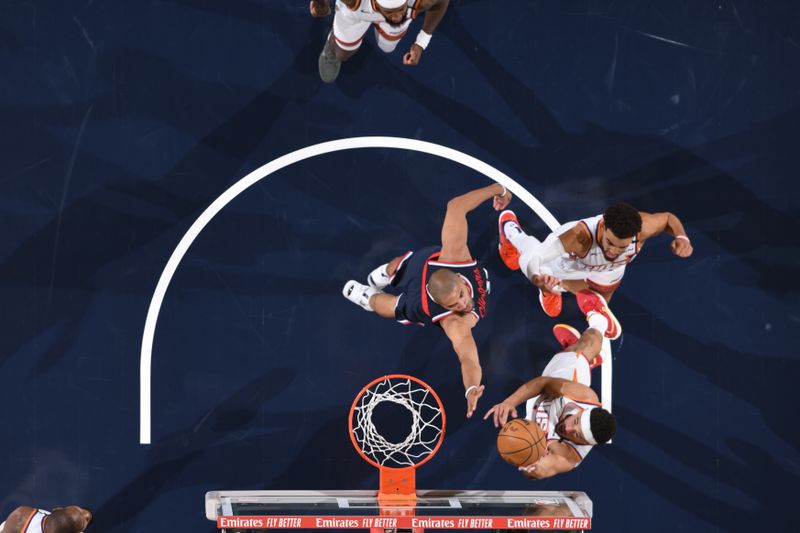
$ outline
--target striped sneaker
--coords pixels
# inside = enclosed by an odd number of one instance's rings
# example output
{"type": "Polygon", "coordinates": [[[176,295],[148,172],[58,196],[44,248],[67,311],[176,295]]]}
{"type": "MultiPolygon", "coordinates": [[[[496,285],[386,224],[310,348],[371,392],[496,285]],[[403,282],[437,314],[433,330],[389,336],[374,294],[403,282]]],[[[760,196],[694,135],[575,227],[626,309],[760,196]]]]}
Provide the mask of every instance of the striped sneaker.
{"type": "Polygon", "coordinates": [[[498,220],[499,240],[499,254],[502,261],[510,270],[515,271],[520,269],[519,261],[520,255],[519,251],[507,238],[504,231],[504,226],[506,222],[513,222],[519,226],[519,222],[514,212],[510,210],[506,210],[500,213],[498,220]]]}
{"type": "Polygon", "coordinates": [[[608,321],[608,326],[604,335],[611,340],[616,340],[621,336],[622,330],[621,325],[609,308],[605,299],[599,294],[590,290],[583,290],[577,293],[576,297],[578,305],[582,312],[586,315],[593,311],[602,314],[608,321]]]}
{"type": "Polygon", "coordinates": [[[539,289],[539,300],[543,310],[549,316],[554,318],[559,316],[562,310],[563,303],[562,294],[559,292],[546,292],[539,289]]]}
{"type": "Polygon", "coordinates": [[[580,338],[580,333],[574,328],[566,324],[560,324],[555,325],[552,329],[553,334],[563,349],[567,349],[570,346],[574,345],[580,338]]]}

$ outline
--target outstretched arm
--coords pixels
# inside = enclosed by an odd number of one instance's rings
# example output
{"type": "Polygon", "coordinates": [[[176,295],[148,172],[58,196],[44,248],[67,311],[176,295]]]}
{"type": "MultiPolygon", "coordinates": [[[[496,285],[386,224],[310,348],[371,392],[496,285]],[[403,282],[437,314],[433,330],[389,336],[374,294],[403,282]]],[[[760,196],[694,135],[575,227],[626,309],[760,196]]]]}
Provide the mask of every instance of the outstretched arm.
{"type": "Polygon", "coordinates": [[[691,256],[693,248],[682,223],[678,217],[672,213],[668,212],[661,212],[652,214],[641,212],[642,222],[642,228],[639,240],[643,242],[651,237],[656,236],[662,233],[668,233],[674,237],[671,245],[671,249],[674,254],[680,257],[685,258],[691,256]]]}
{"type": "Polygon", "coordinates": [[[530,399],[543,394],[550,397],[566,396],[577,401],[584,401],[597,402],[598,398],[596,394],[591,388],[581,384],[559,378],[540,376],[531,380],[520,387],[504,401],[492,407],[484,416],[484,420],[492,416],[495,428],[505,424],[509,417],[516,418],[516,407],[530,399]]]}
{"type": "Polygon", "coordinates": [[[440,256],[440,261],[448,261],[463,262],[472,260],[467,244],[468,229],[467,214],[488,199],[495,198],[494,206],[495,210],[502,210],[508,205],[512,197],[511,193],[499,184],[493,184],[486,187],[474,190],[451,199],[448,203],[441,234],[442,246],[440,256]]]}
{"type": "Polygon", "coordinates": [[[478,399],[483,395],[484,387],[481,383],[482,371],[479,361],[477,346],[471,331],[477,322],[477,318],[471,314],[457,317],[453,316],[447,317],[440,322],[442,328],[449,339],[459,359],[467,404],[467,418],[471,417],[476,408],[478,399]]]}
{"type": "Polygon", "coordinates": [[[431,36],[443,18],[449,6],[449,0],[438,0],[431,7],[426,10],[422,30],[431,36]]]}
{"type": "Polygon", "coordinates": [[[409,51],[403,56],[403,63],[406,65],[417,65],[423,52],[427,47],[432,37],[434,31],[444,16],[449,4],[449,0],[433,0],[432,5],[426,8],[423,26],[415,41],[411,46],[409,51]]]}

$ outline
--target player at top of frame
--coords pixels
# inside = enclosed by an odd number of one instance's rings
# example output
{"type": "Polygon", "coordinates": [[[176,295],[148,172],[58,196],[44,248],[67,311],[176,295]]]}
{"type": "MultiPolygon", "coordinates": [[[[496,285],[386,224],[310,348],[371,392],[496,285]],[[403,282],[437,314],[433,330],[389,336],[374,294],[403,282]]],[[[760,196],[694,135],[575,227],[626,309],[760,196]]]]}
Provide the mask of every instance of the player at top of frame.
{"type": "Polygon", "coordinates": [[[603,299],[592,291],[584,290],[577,294],[578,305],[586,315],[589,327],[581,336],[576,329],[564,324],[557,324],[552,331],[564,350],[554,355],[540,376],[528,381],[502,402],[492,407],[483,418],[491,418],[496,427],[504,425],[508,419],[517,417],[516,407],[525,403],[525,418],[538,424],[547,439],[547,450],[532,464],[518,468],[529,479],[541,479],[570,471],[581,463],[595,445],[609,442],[616,430],[616,420],[614,415],[602,408],[597,395],[590,386],[592,362],[599,356],[603,348],[603,337],[609,335],[615,318],[603,299]]]}
{"type": "MultiPolygon", "coordinates": [[[[378,48],[387,53],[394,51],[398,43],[406,34],[413,19],[421,12],[426,12],[422,27],[410,49],[403,57],[403,65],[417,65],[423,52],[431,41],[432,35],[448,8],[449,0],[335,0],[335,12],[332,27],[318,60],[319,71],[322,82],[331,83],[338,77],[342,62],[347,60],[357,52],[369,27],[373,25],[378,48]]],[[[328,0],[311,0],[310,11],[312,16],[321,17],[329,15],[331,10],[328,0]]]]}
{"type": "MultiPolygon", "coordinates": [[[[603,214],[567,223],[555,230],[542,242],[525,233],[513,211],[506,210],[499,216],[500,257],[509,269],[521,271],[539,290],[539,299],[545,313],[552,317],[558,316],[562,308],[562,291],[575,293],[589,288],[608,302],[621,283],[626,267],[639,253],[646,240],[664,233],[672,236],[671,251],[681,259],[691,256],[693,248],[682,223],[676,215],[666,212],[652,214],[639,211],[626,203],[618,203],[609,207],[603,214]]],[[[610,339],[618,338],[622,330],[616,320],[610,339]]]]}
{"type": "Polygon", "coordinates": [[[455,197],[448,202],[441,233],[441,246],[432,246],[405,253],[378,267],[368,275],[366,285],[350,279],[343,288],[344,296],[364,309],[385,318],[394,319],[404,324],[416,324],[422,326],[434,324],[442,328],[460,361],[462,378],[467,402],[467,417],[471,417],[484,390],[477,346],[471,331],[487,313],[490,288],[488,272],[472,256],[467,243],[468,229],[467,214],[486,201],[492,199],[494,210],[504,210],[513,196],[502,185],[494,184],[455,197]]]}

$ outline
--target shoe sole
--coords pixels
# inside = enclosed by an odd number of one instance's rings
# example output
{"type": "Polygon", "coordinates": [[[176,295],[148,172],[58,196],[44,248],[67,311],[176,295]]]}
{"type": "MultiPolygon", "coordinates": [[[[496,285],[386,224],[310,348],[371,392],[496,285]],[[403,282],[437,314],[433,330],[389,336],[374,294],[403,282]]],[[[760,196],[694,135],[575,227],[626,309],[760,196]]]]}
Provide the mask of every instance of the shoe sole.
{"type": "Polygon", "coordinates": [[[560,345],[561,344],[563,349],[565,349],[569,346],[576,343],[580,338],[580,332],[576,329],[566,324],[558,324],[552,328],[553,333],[560,345]],[[556,330],[566,330],[570,332],[574,337],[574,341],[566,345],[560,340],[556,334],[556,330]]]}
{"type": "Polygon", "coordinates": [[[333,83],[338,77],[341,67],[341,61],[335,57],[335,52],[331,51],[334,55],[334,59],[329,59],[326,57],[326,50],[329,46],[328,40],[318,58],[318,67],[320,78],[325,83],[333,83]]]}
{"type": "Polygon", "coordinates": [[[498,222],[498,232],[500,241],[498,247],[498,251],[503,262],[510,270],[514,271],[521,270],[518,262],[519,258],[519,252],[517,256],[516,266],[507,264],[501,252],[502,250],[504,241],[513,246],[505,236],[503,230],[503,225],[505,221],[502,217],[507,213],[511,213],[513,219],[508,219],[514,221],[519,225],[518,219],[512,210],[505,210],[499,215],[498,222]]]}
{"type": "MultiPolygon", "coordinates": [[[[604,335],[611,340],[616,340],[622,335],[622,328],[620,323],[608,306],[607,302],[603,296],[593,291],[588,291],[591,292],[599,298],[602,303],[602,306],[600,310],[590,309],[588,310],[599,312],[605,316],[610,322],[612,322],[616,331],[616,335],[612,336],[604,335]]],[[[584,314],[588,314],[588,311],[584,311],[579,301],[579,306],[584,314]]]]}

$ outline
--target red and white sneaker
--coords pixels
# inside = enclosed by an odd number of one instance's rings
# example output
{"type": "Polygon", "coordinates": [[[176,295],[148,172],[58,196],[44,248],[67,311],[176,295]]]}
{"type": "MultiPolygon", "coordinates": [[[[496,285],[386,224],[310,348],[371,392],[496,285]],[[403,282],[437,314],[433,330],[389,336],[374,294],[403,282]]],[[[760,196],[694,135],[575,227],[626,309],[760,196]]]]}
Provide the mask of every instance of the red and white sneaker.
{"type": "Polygon", "coordinates": [[[611,340],[615,340],[619,338],[622,332],[621,325],[609,308],[605,299],[599,294],[590,290],[582,290],[576,294],[577,303],[580,309],[587,317],[590,312],[596,312],[602,315],[608,320],[608,326],[604,335],[611,340]]]}
{"type": "Polygon", "coordinates": [[[555,318],[561,314],[563,302],[561,292],[553,292],[549,293],[539,289],[539,300],[543,310],[549,316],[555,318]]]}
{"type": "Polygon", "coordinates": [[[566,324],[556,324],[552,329],[553,334],[563,349],[565,349],[575,344],[580,338],[580,333],[574,328],[566,324]]]}
{"type": "Polygon", "coordinates": [[[519,222],[514,212],[510,210],[504,210],[499,216],[498,220],[499,240],[499,254],[501,259],[510,270],[515,271],[520,269],[519,261],[520,255],[519,251],[507,238],[504,231],[504,224],[507,222],[515,222],[519,227],[519,222]]]}

